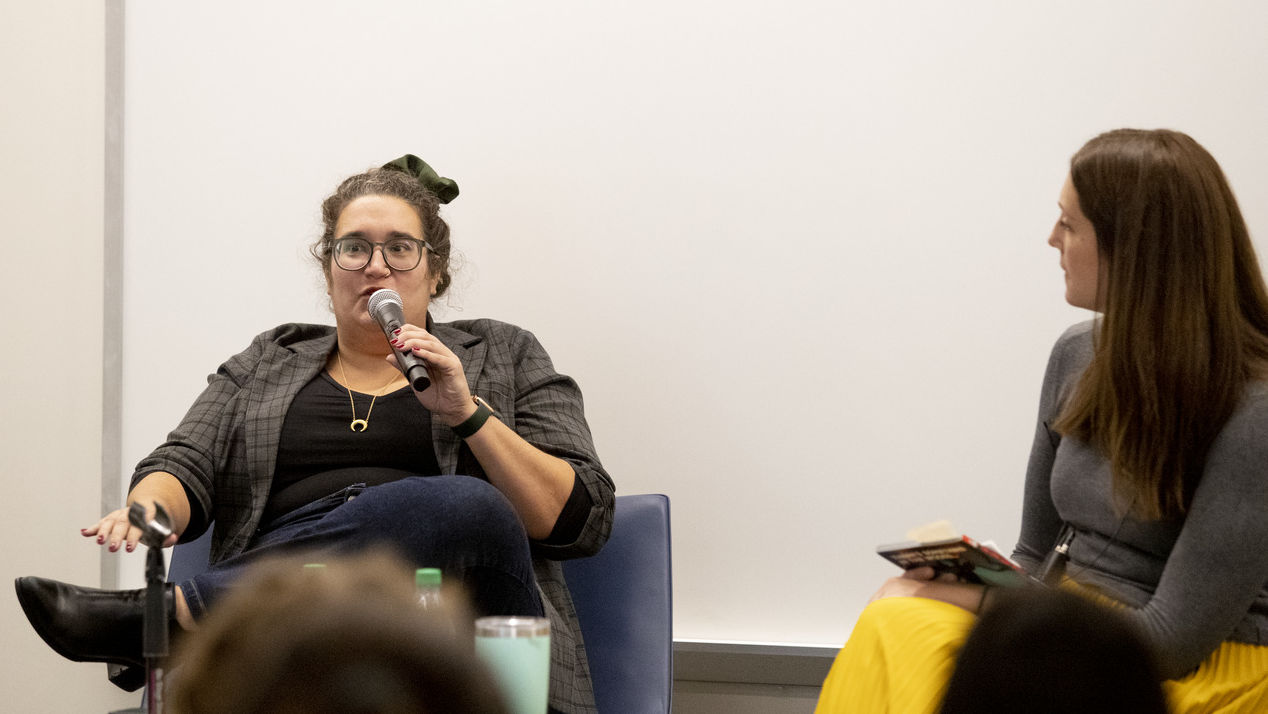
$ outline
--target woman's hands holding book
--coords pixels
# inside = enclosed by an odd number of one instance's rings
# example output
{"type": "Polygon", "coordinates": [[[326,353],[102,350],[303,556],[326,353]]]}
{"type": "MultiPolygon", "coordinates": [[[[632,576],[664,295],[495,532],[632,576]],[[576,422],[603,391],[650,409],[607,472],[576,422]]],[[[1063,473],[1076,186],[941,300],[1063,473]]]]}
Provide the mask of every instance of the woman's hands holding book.
{"type": "Polygon", "coordinates": [[[933,567],[923,566],[904,571],[902,575],[887,579],[868,602],[891,597],[921,597],[942,601],[976,613],[982,600],[984,586],[960,582],[953,574],[947,573],[936,576],[933,567]]]}

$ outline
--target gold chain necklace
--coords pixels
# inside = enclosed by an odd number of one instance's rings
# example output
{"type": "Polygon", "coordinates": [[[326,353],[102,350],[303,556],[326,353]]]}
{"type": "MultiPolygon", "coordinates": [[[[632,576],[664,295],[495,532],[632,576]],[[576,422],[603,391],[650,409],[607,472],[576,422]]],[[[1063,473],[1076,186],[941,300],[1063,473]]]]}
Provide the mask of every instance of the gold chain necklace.
{"type": "Polygon", "coordinates": [[[337,349],[336,356],[344,383],[345,388],[348,392],[353,418],[350,424],[350,429],[355,432],[362,432],[368,429],[368,420],[372,411],[374,404],[377,399],[398,377],[394,375],[389,382],[382,387],[378,393],[372,395],[372,399],[365,417],[361,419],[357,418],[356,413],[355,403],[349,381],[346,376],[346,372],[342,360],[340,352],[337,349]]]}

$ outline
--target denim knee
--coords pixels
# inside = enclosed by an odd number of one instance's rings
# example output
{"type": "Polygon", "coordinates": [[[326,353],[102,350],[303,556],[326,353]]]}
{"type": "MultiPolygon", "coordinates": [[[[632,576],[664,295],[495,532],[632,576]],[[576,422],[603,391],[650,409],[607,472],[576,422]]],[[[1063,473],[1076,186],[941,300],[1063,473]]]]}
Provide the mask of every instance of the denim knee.
{"type": "Polygon", "coordinates": [[[449,475],[428,477],[413,477],[367,489],[356,499],[336,511],[335,520],[349,518],[357,523],[356,530],[364,536],[388,539],[411,553],[448,553],[458,561],[452,564],[464,566],[504,563],[508,557],[517,560],[516,552],[527,553],[527,538],[521,521],[507,498],[495,487],[480,478],[449,475]]]}
{"type": "Polygon", "coordinates": [[[527,538],[522,522],[507,497],[493,485],[479,478],[460,476],[439,477],[448,483],[443,484],[446,521],[443,537],[454,544],[484,543],[488,547],[500,552],[527,547],[527,538]]]}

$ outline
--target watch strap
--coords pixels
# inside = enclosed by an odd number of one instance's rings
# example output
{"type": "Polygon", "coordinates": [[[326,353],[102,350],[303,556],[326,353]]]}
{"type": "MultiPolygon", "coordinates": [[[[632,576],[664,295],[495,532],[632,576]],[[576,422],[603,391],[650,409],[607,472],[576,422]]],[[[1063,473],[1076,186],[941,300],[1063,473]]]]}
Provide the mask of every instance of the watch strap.
{"type": "Polygon", "coordinates": [[[465,439],[473,435],[481,429],[490,416],[494,415],[493,411],[485,401],[473,394],[472,399],[477,407],[476,411],[461,423],[452,427],[453,432],[461,439],[465,439]]]}

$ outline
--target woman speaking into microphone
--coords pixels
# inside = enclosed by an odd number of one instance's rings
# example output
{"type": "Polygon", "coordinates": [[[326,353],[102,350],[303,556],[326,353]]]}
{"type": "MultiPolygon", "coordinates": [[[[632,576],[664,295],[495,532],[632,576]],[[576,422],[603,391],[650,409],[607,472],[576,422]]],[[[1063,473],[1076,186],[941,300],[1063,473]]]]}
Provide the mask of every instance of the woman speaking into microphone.
{"type": "MultiPolygon", "coordinates": [[[[576,382],[556,372],[547,353],[529,331],[488,319],[434,323],[427,308],[450,287],[450,235],[438,207],[458,195],[458,186],[413,155],[345,179],[322,206],[324,232],[311,251],[323,270],[335,325],[286,324],[257,336],[247,349],[225,361],[169,438],[136,466],[126,504],[81,532],[112,551],[135,549],[142,533],[127,518],[128,505],[162,506],[173,520],[172,542],[193,540],[215,523],[209,570],[171,588],[172,615],[181,628],[192,629],[247,566],[263,555],[316,551],[348,553],[386,544],[419,566],[438,567],[465,588],[479,614],[545,615],[552,624],[551,709],[564,712],[593,712],[593,697],[575,613],[558,560],[595,554],[606,540],[612,523],[614,486],[596,456],[576,382]],[[384,329],[368,307],[374,294],[400,308],[400,325],[384,329]],[[421,362],[427,378],[405,377],[411,362],[421,362]]],[[[135,591],[102,591],[31,577],[17,580],[18,596],[33,626],[53,649],[72,660],[141,664],[142,597],[135,591]]]]}

